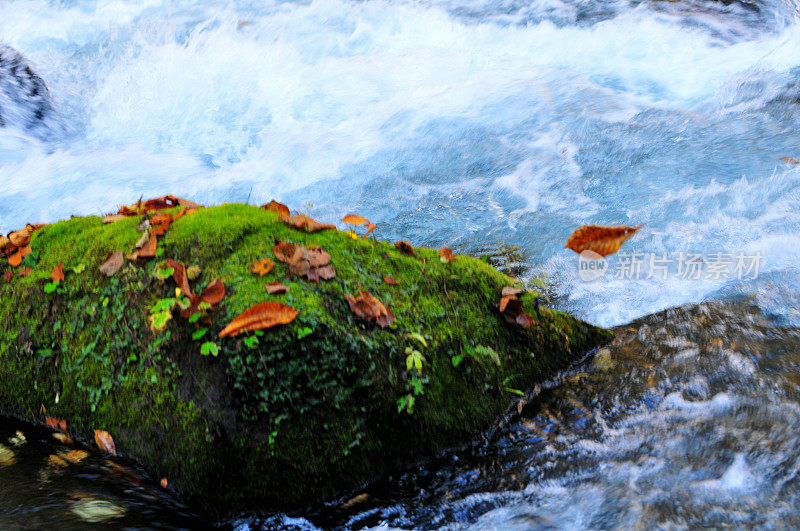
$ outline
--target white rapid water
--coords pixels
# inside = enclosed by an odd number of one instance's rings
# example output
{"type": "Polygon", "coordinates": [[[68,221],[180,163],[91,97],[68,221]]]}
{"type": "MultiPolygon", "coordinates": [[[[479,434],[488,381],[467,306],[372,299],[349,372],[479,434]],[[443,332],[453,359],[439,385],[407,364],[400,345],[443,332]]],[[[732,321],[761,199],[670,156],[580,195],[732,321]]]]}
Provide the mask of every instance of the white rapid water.
{"type": "Polygon", "coordinates": [[[800,27],[794,5],[776,1],[753,8],[741,3],[692,2],[472,1],[401,2],[322,0],[308,2],[72,1],[13,0],[0,3],[0,39],[25,54],[49,87],[67,134],[55,133],[43,143],[13,129],[0,130],[0,230],[6,232],[29,222],[50,222],[75,214],[100,214],[143,196],[177,193],[208,204],[231,201],[265,202],[274,197],[332,222],[354,210],[380,223],[379,236],[471,250],[501,242],[523,245],[531,273],[548,273],[562,298],[557,304],[601,325],[617,324],[662,308],[723,293],[757,292],[769,309],[791,319],[795,310],[800,223],[799,168],[778,160],[783,156],[799,157],[800,27]],[[623,249],[643,253],[763,253],[761,276],[756,281],[659,279],[579,281],[575,255],[562,247],[567,235],[584,223],[645,225],[623,249]]]}

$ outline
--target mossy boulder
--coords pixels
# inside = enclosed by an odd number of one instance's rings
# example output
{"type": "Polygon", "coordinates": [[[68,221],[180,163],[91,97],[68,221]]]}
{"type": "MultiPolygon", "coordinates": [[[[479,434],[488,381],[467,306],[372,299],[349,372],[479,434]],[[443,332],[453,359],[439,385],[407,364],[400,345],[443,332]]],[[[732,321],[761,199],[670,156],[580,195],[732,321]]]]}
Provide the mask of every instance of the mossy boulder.
{"type": "Polygon", "coordinates": [[[41,405],[50,416],[66,419],[70,434],[90,440],[94,428],[110,431],[121,454],[141,462],[155,477],[167,477],[171,486],[207,513],[221,515],[240,509],[258,507],[287,508],[346,490],[446,448],[466,443],[507,409],[517,390],[529,388],[608,340],[611,334],[558,311],[535,307],[535,293],[523,295],[523,306],[536,320],[530,329],[506,321],[497,310],[501,289],[515,282],[481,260],[463,256],[443,264],[436,251],[418,247],[413,257],[390,244],[329,229],[310,234],[282,223],[274,212],[246,205],[228,204],[181,217],[159,241],[160,256],[150,261],[128,262],[110,279],[98,270],[107,254],[119,249],[130,253],[139,237],[140,216],[104,225],[99,217],[78,217],[35,231],[24,263],[34,271],[0,286],[0,412],[42,422],[41,405]],[[217,309],[208,312],[210,323],[180,318],[177,310],[164,332],[151,331],[151,309],[176,295],[174,281],[158,272],[165,257],[202,268],[191,288],[196,292],[219,276],[228,293],[217,309]],[[316,282],[288,276],[288,267],[276,260],[274,270],[262,278],[251,272],[252,262],[272,255],[277,241],[321,246],[331,255],[337,278],[316,282]],[[224,326],[247,308],[271,299],[299,310],[292,323],[231,338],[216,337],[224,326]],[[381,328],[354,315],[344,297],[363,290],[377,296],[397,317],[391,327],[381,328]],[[267,295],[264,282],[282,280],[291,290],[284,295],[267,295]],[[67,278],[57,286],[48,286],[50,271],[61,261],[67,278]],[[408,347],[424,358],[421,371],[407,369],[408,347]],[[200,354],[205,342],[217,344],[217,356],[200,354]],[[386,284],[383,275],[397,279],[397,285],[386,284]]]}

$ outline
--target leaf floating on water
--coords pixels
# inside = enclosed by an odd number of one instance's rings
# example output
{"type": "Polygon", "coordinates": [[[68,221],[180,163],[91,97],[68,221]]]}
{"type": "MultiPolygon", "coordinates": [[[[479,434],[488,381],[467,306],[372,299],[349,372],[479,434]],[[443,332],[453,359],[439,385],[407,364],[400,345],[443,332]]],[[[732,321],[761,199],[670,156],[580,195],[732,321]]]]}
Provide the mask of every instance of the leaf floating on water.
{"type": "Polygon", "coordinates": [[[247,331],[264,329],[283,324],[287,324],[293,321],[298,314],[297,310],[293,308],[277,302],[268,301],[255,305],[238,316],[226,327],[220,332],[219,337],[235,336],[243,332],[247,331]]]}
{"type": "Polygon", "coordinates": [[[121,250],[117,250],[108,254],[103,263],[99,268],[100,272],[109,277],[113,277],[122,266],[124,262],[124,256],[121,250]]]}
{"type": "Polygon", "coordinates": [[[259,207],[267,210],[275,212],[282,218],[290,218],[290,212],[289,208],[285,205],[276,201],[273,199],[268,203],[259,207]]]}
{"type": "Polygon", "coordinates": [[[270,294],[279,294],[288,292],[290,288],[279,281],[273,281],[265,284],[266,291],[270,294]]]}
{"type": "Polygon", "coordinates": [[[565,246],[579,254],[587,250],[592,251],[602,256],[606,256],[617,252],[623,243],[635,233],[641,226],[632,227],[626,226],[609,226],[588,225],[578,228],[568,239],[565,246]]]}
{"type": "Polygon", "coordinates": [[[115,444],[111,435],[107,431],[103,430],[94,430],[94,435],[95,441],[98,447],[103,451],[111,455],[116,456],[115,444]]]}
{"type": "Polygon", "coordinates": [[[59,262],[59,264],[53,268],[50,275],[51,281],[55,282],[59,282],[64,280],[63,267],[64,267],[63,263],[59,262]]]}
{"type": "Polygon", "coordinates": [[[784,156],[785,157],[780,157],[780,160],[787,163],[792,164],[796,164],[800,163],[800,160],[797,159],[792,157],[784,156]]]}
{"type": "Polygon", "coordinates": [[[395,316],[392,311],[388,308],[378,299],[367,292],[361,291],[360,295],[354,298],[346,294],[345,298],[354,314],[364,319],[369,320],[374,320],[377,324],[383,328],[390,326],[395,320],[395,316]]]}
{"type": "Polygon", "coordinates": [[[341,509],[348,509],[354,506],[368,501],[369,497],[368,493],[362,493],[343,503],[340,506],[341,509]]]}
{"type": "Polygon", "coordinates": [[[74,465],[80,464],[89,454],[85,451],[75,449],[77,450],[71,450],[67,452],[59,452],[58,457],[67,462],[74,465]]]}
{"type": "Polygon", "coordinates": [[[269,258],[263,258],[261,261],[253,262],[253,266],[251,272],[260,276],[264,276],[271,271],[274,265],[273,261],[269,258]]]}
{"type": "Polygon", "coordinates": [[[54,438],[64,444],[71,446],[75,443],[74,442],[69,436],[64,433],[58,432],[54,432],[56,433],[52,433],[53,438],[54,438]]]}
{"type": "Polygon", "coordinates": [[[11,449],[1,444],[0,445],[0,468],[2,468],[13,465],[16,461],[16,457],[15,452],[11,449]]]}
{"type": "Polygon", "coordinates": [[[68,468],[68,463],[63,459],[55,454],[48,455],[48,465],[53,468],[58,469],[68,468]]]}
{"type": "Polygon", "coordinates": [[[71,511],[82,520],[88,523],[102,523],[106,521],[124,516],[126,512],[125,508],[114,504],[108,501],[98,500],[94,500],[90,499],[81,499],[73,504],[71,511]]]}
{"type": "Polygon", "coordinates": [[[416,253],[412,245],[408,241],[402,240],[395,243],[395,247],[404,253],[408,254],[412,256],[417,257],[416,253]]]}

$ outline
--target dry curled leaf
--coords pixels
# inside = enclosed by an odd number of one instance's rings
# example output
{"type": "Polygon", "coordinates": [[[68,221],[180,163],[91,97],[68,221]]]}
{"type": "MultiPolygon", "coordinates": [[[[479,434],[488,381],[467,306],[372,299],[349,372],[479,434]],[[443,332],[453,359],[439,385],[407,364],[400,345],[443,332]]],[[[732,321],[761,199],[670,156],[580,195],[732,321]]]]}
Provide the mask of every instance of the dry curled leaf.
{"type": "Polygon", "coordinates": [[[369,220],[359,215],[351,214],[346,216],[342,220],[343,222],[354,225],[362,225],[366,226],[370,224],[369,220]]]}
{"type": "Polygon", "coordinates": [[[306,275],[309,281],[313,281],[318,282],[320,279],[325,280],[330,280],[336,277],[336,273],[334,269],[331,265],[321,266],[323,267],[314,268],[310,268],[306,275]]]}
{"type": "Polygon", "coordinates": [[[157,249],[157,237],[152,230],[144,232],[143,236],[137,244],[138,250],[133,252],[128,258],[134,260],[141,258],[151,258],[155,257],[157,249]]]}
{"type": "Polygon", "coordinates": [[[121,250],[117,250],[107,255],[103,263],[99,268],[100,272],[109,277],[113,276],[122,266],[124,262],[124,257],[121,250]]]}
{"type": "Polygon", "coordinates": [[[376,229],[377,225],[372,223],[370,223],[366,225],[367,229],[368,229],[364,235],[364,239],[365,238],[368,236],[376,229]]]}
{"type": "Polygon", "coordinates": [[[279,281],[273,281],[265,284],[266,291],[270,294],[278,294],[285,293],[289,291],[289,287],[285,285],[279,281]]]}
{"type": "Polygon", "coordinates": [[[323,230],[337,230],[335,225],[321,223],[308,216],[301,214],[299,214],[290,218],[284,218],[284,221],[290,225],[298,229],[304,229],[308,232],[311,233],[323,230]]]}
{"type": "Polygon", "coordinates": [[[95,441],[98,447],[103,451],[111,455],[117,456],[114,442],[112,437],[107,431],[101,430],[94,430],[94,435],[95,441]]]}
{"type": "Polygon", "coordinates": [[[564,247],[571,249],[579,254],[587,250],[592,251],[602,256],[606,256],[617,252],[623,243],[635,233],[641,226],[632,227],[626,226],[606,226],[589,225],[578,228],[568,239],[564,247]]]}
{"type": "Polygon", "coordinates": [[[50,274],[51,281],[55,282],[59,282],[64,280],[63,267],[64,267],[63,263],[59,262],[59,264],[54,267],[50,274]]]}
{"type": "Polygon", "coordinates": [[[358,316],[367,320],[373,320],[380,326],[384,328],[389,326],[394,322],[395,317],[392,311],[388,308],[378,299],[367,292],[361,291],[360,295],[354,298],[346,294],[345,298],[352,311],[358,316]]]}
{"type": "Polygon", "coordinates": [[[18,248],[26,246],[30,241],[30,237],[31,233],[25,229],[13,232],[8,235],[8,238],[11,244],[18,248]]]}
{"type": "Polygon", "coordinates": [[[215,278],[202,292],[200,296],[201,300],[213,306],[217,305],[225,297],[225,288],[223,283],[219,278],[215,278]]]}
{"type": "Polygon", "coordinates": [[[404,253],[408,254],[412,256],[417,257],[413,247],[410,243],[404,240],[402,240],[395,243],[395,247],[404,253]]]}
{"type": "Polygon", "coordinates": [[[184,295],[191,297],[192,293],[188,281],[188,275],[184,264],[172,259],[166,259],[165,262],[168,267],[173,269],[172,277],[178,287],[182,291],[184,295]]]}
{"type": "Polygon", "coordinates": [[[274,265],[273,261],[269,258],[263,258],[261,261],[253,262],[253,266],[251,272],[260,276],[263,276],[271,271],[274,265]]]}
{"type": "Polygon", "coordinates": [[[519,295],[523,293],[523,290],[519,288],[507,286],[506,286],[502,288],[502,293],[500,294],[504,297],[511,295],[519,295]]]}
{"type": "Polygon", "coordinates": [[[438,253],[442,262],[445,263],[455,260],[455,256],[450,248],[443,247],[439,249],[438,253]]]}
{"type": "Polygon", "coordinates": [[[220,332],[219,337],[235,336],[246,331],[265,329],[278,325],[291,323],[299,312],[293,308],[277,302],[268,301],[255,305],[238,316],[227,326],[220,332]]]}
{"type": "Polygon", "coordinates": [[[290,212],[289,208],[285,205],[276,201],[273,199],[268,203],[259,207],[267,210],[272,211],[277,213],[279,217],[284,218],[290,218],[290,212]]]}
{"type": "Polygon", "coordinates": [[[383,276],[383,280],[386,284],[391,285],[398,285],[398,283],[394,278],[387,276],[383,276]]]}
{"type": "Polygon", "coordinates": [[[286,242],[280,242],[273,248],[273,252],[277,260],[286,263],[290,263],[291,259],[295,252],[297,246],[295,244],[286,242]]]}
{"type": "Polygon", "coordinates": [[[331,260],[330,254],[325,251],[320,247],[308,249],[309,263],[311,267],[320,267],[325,266],[329,264],[331,260]]]}

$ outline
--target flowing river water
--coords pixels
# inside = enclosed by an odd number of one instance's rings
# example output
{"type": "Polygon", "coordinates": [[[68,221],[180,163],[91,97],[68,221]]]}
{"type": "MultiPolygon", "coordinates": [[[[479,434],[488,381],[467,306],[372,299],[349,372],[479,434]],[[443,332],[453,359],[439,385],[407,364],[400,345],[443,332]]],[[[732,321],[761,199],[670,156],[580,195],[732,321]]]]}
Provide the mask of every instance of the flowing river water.
{"type": "MultiPolygon", "coordinates": [[[[799,437],[792,429],[800,412],[798,342],[800,319],[800,163],[800,71],[800,8],[792,0],[718,1],[708,0],[464,0],[372,1],[6,0],[0,4],[0,41],[22,52],[49,87],[54,109],[35,130],[0,128],[0,232],[77,215],[105,213],[139,198],[176,193],[208,205],[228,201],[262,203],[275,198],[328,222],[354,211],[378,223],[377,236],[475,253],[503,244],[516,252],[515,270],[525,278],[547,278],[551,304],[599,325],[618,326],[618,341],[513,406],[504,422],[474,443],[337,500],[323,501],[299,514],[247,514],[222,525],[244,528],[380,527],[573,528],[722,526],[797,527],[799,437]],[[608,273],[587,283],[564,241],[573,230],[587,223],[643,225],[608,264],[608,273]]],[[[71,449],[37,428],[0,418],[0,528],[105,525],[125,527],[201,527],[205,524],[131,463],[111,463],[94,454],[63,466],[54,458],[71,449]]]]}

